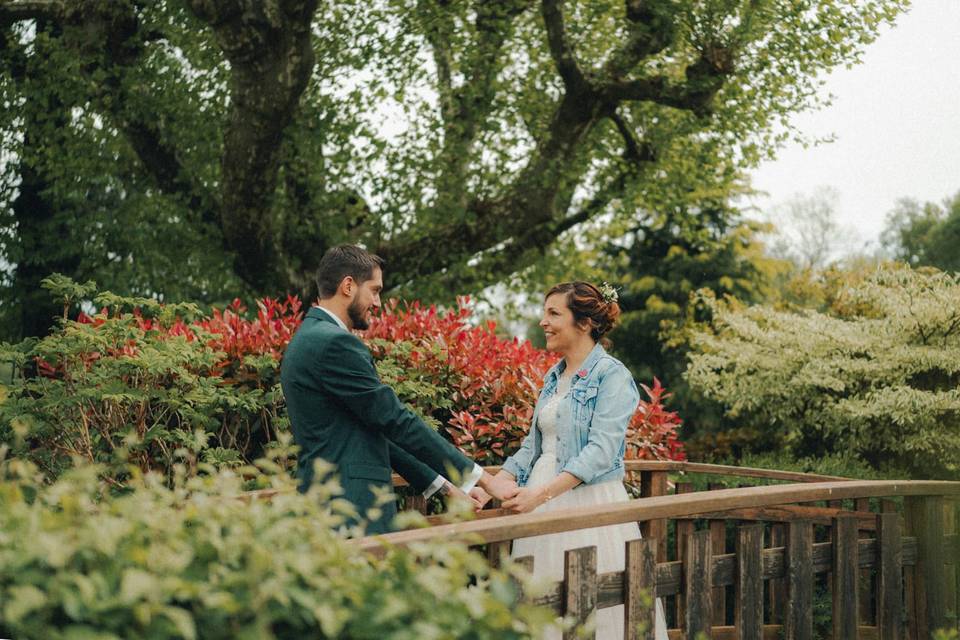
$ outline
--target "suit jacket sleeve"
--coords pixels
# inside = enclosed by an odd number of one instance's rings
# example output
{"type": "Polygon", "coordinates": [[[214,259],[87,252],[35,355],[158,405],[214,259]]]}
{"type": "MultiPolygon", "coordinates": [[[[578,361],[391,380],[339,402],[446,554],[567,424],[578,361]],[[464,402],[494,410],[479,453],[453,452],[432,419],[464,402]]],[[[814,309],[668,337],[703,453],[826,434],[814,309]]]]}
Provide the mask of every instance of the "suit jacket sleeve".
{"type": "Polygon", "coordinates": [[[377,375],[370,352],[360,340],[351,334],[345,332],[330,339],[316,365],[319,383],[350,410],[363,424],[382,433],[387,439],[422,463],[449,478],[451,468],[462,476],[472,470],[474,463],[403,405],[392,388],[382,383],[377,375]]]}
{"type": "Polygon", "coordinates": [[[432,469],[409,454],[393,442],[389,442],[389,451],[391,467],[404,478],[417,493],[423,493],[435,480],[439,472],[432,469]]]}

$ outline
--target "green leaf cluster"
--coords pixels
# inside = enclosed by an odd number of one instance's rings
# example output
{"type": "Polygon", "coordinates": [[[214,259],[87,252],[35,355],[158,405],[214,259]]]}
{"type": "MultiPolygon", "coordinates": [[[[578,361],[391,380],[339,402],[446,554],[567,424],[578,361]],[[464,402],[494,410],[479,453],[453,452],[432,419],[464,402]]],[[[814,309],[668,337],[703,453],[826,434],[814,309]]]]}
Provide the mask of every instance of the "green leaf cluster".
{"type": "Polygon", "coordinates": [[[277,492],[271,500],[237,500],[245,480],[232,470],[192,478],[182,466],[172,487],[155,474],[137,475],[124,495],[108,497],[99,493],[101,470],[91,464],[75,468],[50,485],[39,483],[35,467],[19,459],[0,461],[0,636],[28,640],[255,640],[314,638],[394,639],[447,638],[506,639],[535,636],[552,615],[520,599],[520,585],[530,589],[529,576],[491,569],[483,556],[458,543],[442,542],[424,544],[410,550],[388,549],[379,559],[362,553],[336,529],[344,521],[336,484],[315,485],[305,496],[296,492],[287,474],[264,474],[265,483],[277,492]]]}
{"type": "Polygon", "coordinates": [[[15,374],[8,385],[0,386],[0,442],[7,443],[16,455],[37,463],[49,477],[57,477],[77,460],[102,464],[111,480],[122,483],[132,465],[141,471],[158,470],[169,476],[175,463],[185,456],[196,464],[201,457],[212,463],[235,464],[237,459],[254,460],[268,442],[275,441],[282,400],[276,358],[255,358],[245,364],[262,384],[250,384],[221,377],[221,367],[225,354],[211,346],[210,336],[195,328],[191,336],[173,335],[170,328],[197,313],[195,304],[159,305],[154,300],[130,299],[103,292],[97,299],[111,308],[86,321],[62,320],[57,330],[42,339],[0,347],[0,360],[12,363],[15,374]]]}
{"type": "Polygon", "coordinates": [[[960,277],[893,264],[880,266],[860,281],[850,278],[845,289],[836,292],[828,313],[809,309],[779,310],[769,306],[746,307],[734,300],[719,300],[706,292],[700,301],[709,318],[692,334],[690,363],[686,375],[691,386],[707,397],[723,404],[729,417],[761,434],[760,448],[780,448],[797,456],[818,456],[844,450],[863,458],[875,468],[898,468],[919,476],[952,477],[960,468],[960,277]]]}

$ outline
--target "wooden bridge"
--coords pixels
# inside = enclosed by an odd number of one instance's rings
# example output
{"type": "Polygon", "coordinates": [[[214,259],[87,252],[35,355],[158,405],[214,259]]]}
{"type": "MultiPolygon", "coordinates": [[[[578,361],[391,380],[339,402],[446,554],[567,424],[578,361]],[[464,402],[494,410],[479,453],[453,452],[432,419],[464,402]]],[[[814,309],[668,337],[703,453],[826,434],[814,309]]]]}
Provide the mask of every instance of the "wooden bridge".
{"type": "MultiPolygon", "coordinates": [[[[653,607],[637,595],[644,591],[665,599],[672,628],[669,638],[715,638],[812,640],[817,589],[830,592],[832,639],[927,640],[935,629],[958,629],[960,582],[960,483],[931,481],[859,481],[817,475],[689,463],[629,461],[627,471],[639,475],[642,498],[619,504],[537,514],[510,515],[493,508],[472,522],[446,524],[357,540],[357,544],[376,554],[388,545],[402,545],[433,539],[460,539],[472,545],[484,545],[492,563],[505,561],[512,539],[634,521],[639,522],[644,538],[628,543],[626,570],[597,575],[595,547],[567,551],[565,579],[534,601],[583,622],[597,609],[624,604],[627,638],[652,638],[652,632],[636,632],[640,623],[653,630],[653,607]],[[676,483],[671,494],[667,475],[672,472],[748,477],[792,483],[727,489],[711,483],[709,491],[694,492],[692,483],[676,483]]],[[[425,510],[423,500],[413,498],[407,506],[425,510]]],[[[532,569],[532,557],[518,560],[532,569]]]]}

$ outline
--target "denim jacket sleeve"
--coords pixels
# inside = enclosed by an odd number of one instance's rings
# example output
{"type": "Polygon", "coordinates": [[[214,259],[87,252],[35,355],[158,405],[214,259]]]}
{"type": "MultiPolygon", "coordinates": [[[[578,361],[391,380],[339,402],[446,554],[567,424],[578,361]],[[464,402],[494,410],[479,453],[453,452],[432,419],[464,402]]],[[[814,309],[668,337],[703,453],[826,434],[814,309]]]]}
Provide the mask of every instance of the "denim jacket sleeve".
{"type": "Polygon", "coordinates": [[[519,449],[503,463],[502,470],[506,471],[518,479],[522,470],[529,470],[536,452],[534,451],[535,443],[535,435],[536,423],[530,425],[531,426],[527,434],[524,438],[519,449]]]}
{"type": "Polygon", "coordinates": [[[594,409],[588,429],[587,443],[579,453],[568,461],[562,470],[572,474],[585,483],[589,483],[595,478],[612,469],[620,452],[630,420],[637,407],[640,396],[631,374],[623,365],[618,363],[605,372],[601,378],[594,409]]]}

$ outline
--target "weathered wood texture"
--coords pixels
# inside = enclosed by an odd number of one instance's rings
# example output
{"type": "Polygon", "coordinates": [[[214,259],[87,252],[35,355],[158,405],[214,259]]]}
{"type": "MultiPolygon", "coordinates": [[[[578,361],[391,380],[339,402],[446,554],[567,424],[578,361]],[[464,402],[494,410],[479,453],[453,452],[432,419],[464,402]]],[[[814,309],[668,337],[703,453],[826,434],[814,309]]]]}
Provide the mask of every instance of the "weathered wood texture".
{"type": "Polygon", "coordinates": [[[740,640],[763,640],[763,526],[758,524],[739,527],[736,550],[737,564],[737,583],[735,609],[735,626],[740,640]]]}
{"type": "Polygon", "coordinates": [[[598,597],[597,570],[597,553],[596,546],[566,551],[565,558],[564,587],[565,591],[564,601],[566,614],[573,617],[576,621],[576,626],[564,633],[564,640],[571,640],[592,636],[584,636],[581,628],[588,618],[596,609],[598,597]]]}
{"type": "Polygon", "coordinates": [[[901,640],[903,636],[902,616],[903,612],[903,586],[902,573],[903,565],[902,542],[899,515],[895,513],[882,513],[877,515],[877,538],[879,549],[877,603],[878,624],[880,640],[901,640]]]}
{"type": "Polygon", "coordinates": [[[858,541],[857,523],[855,517],[841,515],[836,518],[832,529],[833,557],[832,585],[831,589],[833,604],[832,609],[833,637],[856,640],[857,636],[859,606],[858,601],[858,565],[857,561],[858,541]]]}
{"type": "Polygon", "coordinates": [[[813,636],[812,621],[812,607],[814,566],[813,557],[813,532],[811,523],[803,521],[790,522],[788,530],[786,554],[787,568],[787,600],[784,614],[785,636],[787,640],[811,640],[813,636]]]}
{"type": "Polygon", "coordinates": [[[691,533],[687,538],[687,561],[685,567],[685,587],[686,603],[685,628],[688,638],[694,638],[702,632],[708,639],[711,635],[713,611],[712,606],[712,556],[710,532],[708,530],[691,533]]]}
{"type": "Polygon", "coordinates": [[[654,640],[655,624],[655,606],[653,597],[656,580],[656,555],[657,541],[652,539],[633,540],[627,544],[626,551],[624,589],[625,636],[627,640],[654,640]]]}

